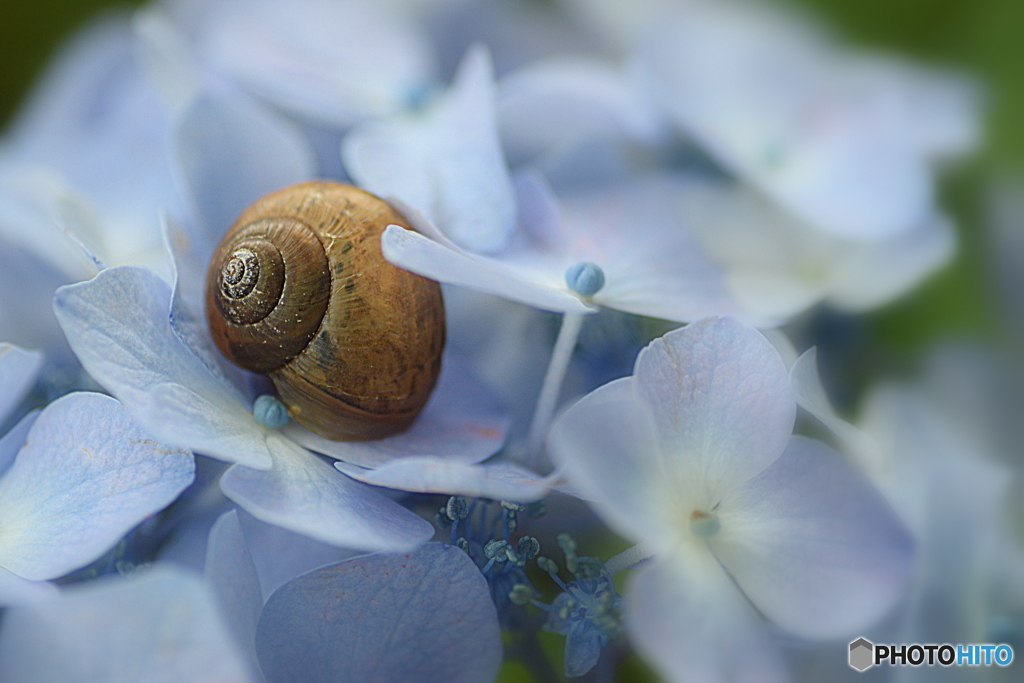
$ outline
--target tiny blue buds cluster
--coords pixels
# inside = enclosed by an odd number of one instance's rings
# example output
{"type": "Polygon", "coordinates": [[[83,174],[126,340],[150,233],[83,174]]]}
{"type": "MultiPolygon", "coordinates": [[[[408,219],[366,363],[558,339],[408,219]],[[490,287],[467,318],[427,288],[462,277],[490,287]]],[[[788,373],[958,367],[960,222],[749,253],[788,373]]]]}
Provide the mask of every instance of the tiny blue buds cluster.
{"type": "Polygon", "coordinates": [[[573,677],[584,675],[597,663],[602,648],[623,631],[622,599],[615,588],[613,579],[601,560],[593,557],[581,557],[576,554],[576,542],[567,534],[559,534],[558,543],[564,555],[566,567],[576,579],[565,584],[558,575],[559,568],[555,561],[545,556],[537,556],[537,564],[563,590],[550,605],[538,601],[532,588],[524,584],[514,586],[508,598],[514,603],[522,605],[531,604],[549,613],[543,630],[566,636],[565,657],[564,663],[566,676],[573,677]]]}
{"type": "Polygon", "coordinates": [[[519,514],[525,512],[533,517],[543,514],[543,504],[524,505],[506,501],[498,503],[480,499],[468,500],[460,496],[454,496],[435,514],[435,523],[442,528],[450,528],[449,543],[462,549],[473,559],[486,579],[503,628],[514,629],[523,626],[520,605],[509,597],[515,585],[524,585],[533,590],[524,569],[527,561],[536,558],[540,551],[540,541],[530,536],[522,536],[513,543],[512,534],[517,530],[519,514]]]}

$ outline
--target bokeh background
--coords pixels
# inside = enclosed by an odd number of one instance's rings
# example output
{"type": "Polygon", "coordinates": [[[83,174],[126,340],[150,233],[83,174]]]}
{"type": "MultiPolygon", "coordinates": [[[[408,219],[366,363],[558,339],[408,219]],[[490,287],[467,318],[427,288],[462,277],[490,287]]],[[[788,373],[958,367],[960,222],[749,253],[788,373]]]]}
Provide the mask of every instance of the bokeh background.
{"type": "MultiPolygon", "coordinates": [[[[954,262],[907,297],[870,316],[864,323],[874,349],[885,356],[871,358],[873,368],[906,367],[906,361],[937,338],[954,335],[1006,340],[1000,301],[1005,297],[991,265],[992,245],[987,233],[993,184],[1024,170],[1024,3],[1019,0],[790,0],[813,11],[853,45],[881,49],[974,74],[985,86],[988,99],[985,143],[979,153],[943,178],[943,205],[957,218],[962,245],[954,262]]],[[[144,4],[141,0],[4,0],[0,7],[0,124],[6,125],[62,40],[98,13],[130,9],[144,4]]]]}

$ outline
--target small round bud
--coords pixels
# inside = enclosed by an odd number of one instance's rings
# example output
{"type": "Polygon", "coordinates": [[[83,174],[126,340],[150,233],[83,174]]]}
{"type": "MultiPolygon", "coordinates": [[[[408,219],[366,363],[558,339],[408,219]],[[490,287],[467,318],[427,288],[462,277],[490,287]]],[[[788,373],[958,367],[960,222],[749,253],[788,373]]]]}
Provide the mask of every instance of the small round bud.
{"type": "Polygon", "coordinates": [[[258,397],[253,406],[253,415],[256,422],[261,425],[269,429],[279,429],[287,425],[290,420],[290,415],[288,410],[284,403],[274,396],[265,394],[258,397]]]}
{"type": "Polygon", "coordinates": [[[565,280],[569,289],[584,297],[590,297],[602,289],[605,283],[605,276],[602,269],[596,264],[589,262],[579,262],[569,267],[565,274],[565,280]]]}

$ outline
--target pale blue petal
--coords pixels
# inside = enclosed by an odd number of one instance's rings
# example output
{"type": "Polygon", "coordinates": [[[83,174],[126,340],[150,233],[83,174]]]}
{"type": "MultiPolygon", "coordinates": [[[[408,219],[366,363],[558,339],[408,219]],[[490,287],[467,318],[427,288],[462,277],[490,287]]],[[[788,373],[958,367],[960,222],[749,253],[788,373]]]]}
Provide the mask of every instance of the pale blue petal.
{"type": "Polygon", "coordinates": [[[24,446],[31,428],[39,414],[41,410],[34,410],[25,416],[0,439],[0,477],[4,474],[12,465],[19,450],[24,446]]]}
{"type": "Polygon", "coordinates": [[[440,457],[424,457],[410,456],[403,459],[395,459],[374,469],[366,469],[343,462],[336,462],[335,467],[346,475],[365,483],[410,492],[456,495],[522,502],[531,502],[545,497],[553,486],[553,481],[511,463],[482,464],[468,464],[440,457]]]}
{"type": "Polygon", "coordinates": [[[790,381],[798,405],[826,426],[835,435],[844,454],[851,458],[860,466],[866,475],[879,475],[883,469],[883,454],[878,444],[866,433],[840,417],[834,410],[822,384],[818,371],[816,347],[812,347],[797,358],[790,370],[790,381]]]}
{"type": "Polygon", "coordinates": [[[929,217],[907,232],[887,241],[865,245],[853,253],[838,271],[828,302],[843,312],[859,313],[877,307],[906,293],[927,276],[949,262],[956,251],[957,236],[952,223],[945,215],[937,214],[929,217]]]}
{"type": "Polygon", "coordinates": [[[791,632],[807,638],[851,637],[880,619],[896,602],[906,587],[912,567],[913,547],[911,537],[882,495],[836,453],[823,444],[795,436],[784,454],[762,473],[724,498],[718,510],[722,532],[708,540],[713,552],[754,605],[770,619],[791,632]]]}
{"type": "Polygon", "coordinates": [[[230,0],[210,4],[189,32],[197,37],[200,51],[220,70],[226,73],[253,94],[313,122],[341,128],[367,117],[387,115],[406,106],[426,87],[433,82],[435,66],[433,48],[424,30],[394,3],[365,2],[358,0],[293,0],[285,4],[270,0],[230,0]]]}
{"type": "Polygon", "coordinates": [[[182,115],[175,132],[178,161],[195,210],[211,244],[216,244],[246,206],[268,192],[315,176],[316,168],[313,153],[297,127],[242,95],[218,92],[200,95],[182,115]]]}
{"type": "Polygon", "coordinates": [[[189,573],[169,565],[158,565],[129,579],[110,577],[78,587],[69,588],[56,599],[10,609],[5,615],[0,640],[0,667],[4,672],[4,680],[13,683],[100,681],[107,683],[152,683],[178,681],[201,683],[244,683],[251,680],[201,580],[189,573]]]}
{"type": "Polygon", "coordinates": [[[204,576],[206,583],[240,655],[247,660],[255,680],[259,669],[255,652],[255,640],[256,627],[263,604],[263,597],[257,571],[238,520],[237,512],[232,510],[221,515],[210,530],[206,553],[204,576]]]}
{"type": "Polygon", "coordinates": [[[778,352],[759,332],[730,318],[705,320],[671,332],[649,344],[638,356],[635,371],[636,393],[645,399],[657,423],[662,446],[660,457],[664,475],[673,481],[668,485],[693,491],[701,505],[713,505],[728,491],[762,471],[780,455],[788,444],[795,419],[796,404],[789,385],[788,373],[778,352]]]}
{"type": "Polygon", "coordinates": [[[369,680],[468,683],[494,680],[502,660],[502,647],[497,615],[485,580],[468,556],[456,547],[431,543],[409,554],[366,556],[319,569],[288,583],[272,595],[261,617],[257,633],[257,650],[265,675],[271,683],[298,681],[328,681],[362,683],[369,680]]]}
{"type": "Polygon", "coordinates": [[[271,459],[265,443],[266,430],[256,424],[240,393],[210,372],[209,368],[174,334],[169,321],[170,293],[167,284],[145,269],[122,267],[105,270],[93,280],[59,289],[54,302],[55,312],[74,351],[92,377],[123,402],[127,410],[154,436],[169,444],[199,452],[229,462],[240,462],[252,467],[270,467],[271,459]]]}
{"type": "Polygon", "coordinates": [[[274,460],[271,470],[258,470],[238,465],[229,469],[221,479],[221,488],[226,496],[259,519],[334,545],[365,550],[405,551],[428,541],[434,533],[432,525],[369,487],[348,478],[317,457],[280,435],[270,434],[266,441],[274,460]]]}
{"type": "Polygon", "coordinates": [[[139,522],[171,503],[194,478],[194,460],[189,452],[171,450],[154,441],[132,421],[116,400],[101,394],[73,393],[58,399],[43,410],[31,428],[27,442],[0,483],[0,516],[4,521],[0,536],[0,566],[32,580],[57,578],[98,558],[139,522]]]}
{"type": "MultiPolygon", "coordinates": [[[[556,312],[590,313],[597,311],[564,289],[564,283],[558,288],[550,282],[534,278],[499,261],[482,257],[432,241],[420,234],[392,225],[385,230],[381,243],[385,258],[399,267],[440,282],[459,286],[490,294],[545,310],[556,312]]],[[[560,282],[563,272],[549,274],[555,282],[560,282]]]]}
{"type": "Polygon", "coordinates": [[[597,511],[610,526],[629,539],[646,542],[656,547],[674,543],[679,520],[674,518],[673,501],[678,494],[678,484],[667,476],[659,461],[661,446],[650,408],[634,395],[635,378],[623,378],[607,384],[584,397],[564,412],[553,424],[547,442],[548,452],[569,482],[569,487],[578,489],[582,497],[592,502],[597,511]]]}
{"type": "Polygon", "coordinates": [[[719,566],[706,552],[697,551],[695,555],[678,554],[655,560],[652,564],[638,569],[624,598],[627,633],[636,649],[669,681],[699,681],[703,683],[782,683],[788,680],[780,655],[760,619],[719,566]]]}
{"type": "Polygon", "coordinates": [[[498,138],[492,64],[486,48],[478,45],[469,50],[463,60],[449,92],[432,104],[427,112],[387,121],[374,121],[356,128],[343,141],[342,154],[346,170],[361,186],[383,197],[395,197],[419,210],[453,242],[473,252],[488,253],[499,251],[509,243],[516,228],[514,191],[498,138]]]}
{"type": "Polygon", "coordinates": [[[411,456],[443,456],[445,460],[476,464],[497,452],[505,441],[510,419],[487,388],[472,376],[465,361],[451,351],[445,355],[437,385],[422,413],[408,430],[399,434],[374,441],[346,442],[330,440],[292,421],[283,431],[289,438],[310,449],[364,467],[376,467],[391,461],[411,456]]]}
{"type": "Polygon", "coordinates": [[[2,343],[0,347],[0,425],[4,422],[12,410],[23,398],[34,382],[43,362],[43,354],[37,351],[25,350],[10,344],[2,343]]]}
{"type": "Polygon", "coordinates": [[[0,567],[0,607],[6,607],[14,605],[28,604],[56,596],[58,591],[57,586],[47,582],[30,581],[0,567]]]}
{"type": "Polygon", "coordinates": [[[584,619],[573,624],[572,628],[566,636],[564,662],[564,669],[566,677],[576,677],[581,676],[589,671],[597,664],[604,642],[604,637],[599,628],[590,619],[584,619]]]}

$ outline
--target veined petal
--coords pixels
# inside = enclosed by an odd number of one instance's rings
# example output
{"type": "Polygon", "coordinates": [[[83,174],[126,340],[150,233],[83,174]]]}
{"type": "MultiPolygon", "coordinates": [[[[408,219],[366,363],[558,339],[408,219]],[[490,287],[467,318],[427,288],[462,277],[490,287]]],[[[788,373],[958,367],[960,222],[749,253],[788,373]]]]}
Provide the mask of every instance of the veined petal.
{"type": "Polygon", "coordinates": [[[243,463],[250,467],[270,467],[271,459],[265,441],[267,431],[256,424],[240,393],[217,377],[174,333],[169,322],[170,292],[167,284],[145,268],[120,267],[105,270],[92,280],[59,289],[54,301],[55,312],[73,350],[94,379],[115,395],[151,434],[168,444],[196,451],[225,461],[243,463]]]}
{"type": "Polygon", "coordinates": [[[0,566],[31,580],[53,579],[90,562],[114,545],[133,526],[172,502],[194,478],[194,460],[188,452],[168,449],[155,442],[131,420],[115,399],[95,393],[72,393],[52,402],[36,419],[14,463],[0,481],[0,516],[4,520],[0,536],[0,566]]]}
{"type": "Polygon", "coordinates": [[[702,550],[694,555],[679,553],[655,560],[651,565],[638,569],[625,597],[627,631],[637,650],[646,656],[669,681],[700,681],[704,683],[728,683],[734,681],[749,683],[781,683],[788,680],[780,657],[760,619],[712,557],[702,550]]]}
{"type": "Polygon", "coordinates": [[[383,121],[373,121],[356,128],[343,140],[342,155],[346,170],[362,186],[380,196],[393,196],[418,209],[450,239],[464,248],[479,253],[497,252],[508,244],[516,227],[514,191],[498,138],[492,63],[486,48],[478,45],[469,50],[463,60],[449,92],[434,103],[425,113],[383,121]]]}
{"type": "Polygon", "coordinates": [[[280,435],[271,433],[267,438],[267,445],[274,459],[271,470],[257,470],[242,466],[233,466],[222,477],[220,485],[226,496],[259,519],[334,545],[367,550],[406,551],[429,540],[435,532],[431,524],[367,486],[344,476],[319,458],[280,435]]]}
{"type": "Polygon", "coordinates": [[[651,410],[661,440],[660,467],[668,487],[691,491],[697,505],[713,505],[727,492],[762,471],[782,453],[789,440],[795,418],[796,405],[789,386],[789,376],[778,352],[759,332],[732,319],[722,318],[697,322],[654,341],[639,354],[634,372],[636,392],[651,410]]]}
{"type": "Polygon", "coordinates": [[[795,436],[784,454],[763,472],[725,498],[718,511],[722,531],[708,540],[714,553],[752,602],[768,617],[786,629],[806,638],[825,638],[851,635],[878,620],[893,606],[905,588],[912,566],[913,540],[882,495],[836,453],[823,444],[795,436]]]}
{"type": "Polygon", "coordinates": [[[369,555],[318,569],[282,586],[269,600],[259,622],[256,643],[261,665],[270,681],[328,680],[355,683],[372,680],[420,680],[474,683],[495,679],[503,655],[498,620],[486,581],[467,554],[452,546],[432,543],[405,555],[369,555]]]}
{"type": "Polygon", "coordinates": [[[39,352],[26,350],[13,345],[4,343],[0,345],[0,424],[6,419],[11,410],[22,400],[34,381],[43,363],[43,354],[39,352]]]}

